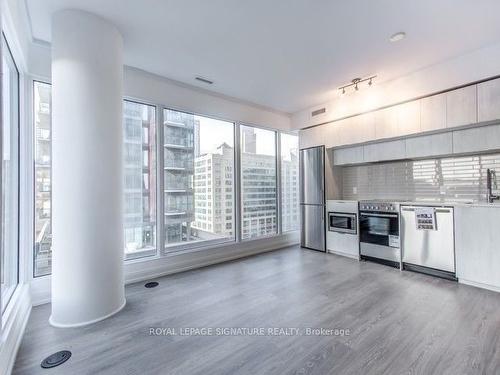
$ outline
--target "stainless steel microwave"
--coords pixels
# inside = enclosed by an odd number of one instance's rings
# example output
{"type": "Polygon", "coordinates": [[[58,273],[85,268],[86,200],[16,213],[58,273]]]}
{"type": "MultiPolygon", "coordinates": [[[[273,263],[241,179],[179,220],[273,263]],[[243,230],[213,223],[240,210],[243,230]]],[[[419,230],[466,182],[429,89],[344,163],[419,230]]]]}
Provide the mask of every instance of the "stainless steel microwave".
{"type": "Polygon", "coordinates": [[[334,232],[353,234],[357,234],[357,214],[353,213],[333,212],[328,212],[328,230],[334,232]]]}

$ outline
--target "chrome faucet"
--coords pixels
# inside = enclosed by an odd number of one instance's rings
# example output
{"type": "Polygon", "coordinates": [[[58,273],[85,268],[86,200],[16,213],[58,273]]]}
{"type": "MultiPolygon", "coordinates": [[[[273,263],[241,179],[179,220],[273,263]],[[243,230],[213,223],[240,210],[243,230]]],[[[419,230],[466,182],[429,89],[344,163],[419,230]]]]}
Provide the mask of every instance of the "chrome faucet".
{"type": "Polygon", "coordinates": [[[488,203],[492,203],[496,200],[500,200],[500,196],[498,195],[494,195],[493,193],[493,189],[498,189],[496,176],[496,172],[494,170],[488,169],[487,170],[487,201],[488,203]]]}

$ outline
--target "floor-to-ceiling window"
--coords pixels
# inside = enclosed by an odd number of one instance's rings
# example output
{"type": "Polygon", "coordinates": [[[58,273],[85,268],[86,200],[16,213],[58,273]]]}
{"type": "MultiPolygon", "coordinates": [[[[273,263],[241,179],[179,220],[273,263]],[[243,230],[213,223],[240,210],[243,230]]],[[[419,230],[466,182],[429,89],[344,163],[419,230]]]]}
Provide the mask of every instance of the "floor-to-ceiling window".
{"type": "Polygon", "coordinates": [[[1,156],[2,154],[1,177],[1,239],[0,243],[1,249],[0,269],[1,281],[1,306],[3,311],[8,303],[18,283],[19,267],[19,74],[10,51],[4,37],[2,37],[2,63],[3,67],[2,86],[2,103],[3,107],[1,156]]]}
{"type": "Polygon", "coordinates": [[[280,133],[281,167],[281,223],[283,232],[298,230],[300,224],[299,201],[299,141],[297,135],[285,133],[280,133]]]}
{"type": "Polygon", "coordinates": [[[124,146],[123,150],[124,162],[124,230],[125,256],[127,260],[156,254],[156,193],[157,189],[156,176],[156,107],[136,102],[125,100],[123,108],[123,132],[124,146]]]}
{"type": "Polygon", "coordinates": [[[164,206],[165,250],[169,252],[180,248],[187,244],[191,247],[219,241],[234,239],[235,234],[234,211],[235,196],[234,183],[234,123],[172,110],[164,109],[163,142],[164,206]]]}
{"type": "Polygon", "coordinates": [[[248,239],[277,234],[277,193],[276,150],[276,132],[248,126],[240,126],[241,176],[241,217],[242,239],[248,239]]]}
{"type": "MultiPolygon", "coordinates": [[[[241,124],[239,137],[240,161],[241,216],[236,216],[237,193],[235,155],[235,123],[168,109],[163,110],[163,126],[157,130],[157,111],[155,106],[125,99],[123,108],[124,206],[124,244],[125,259],[135,259],[158,254],[158,237],[164,241],[163,254],[237,239],[237,221],[241,219],[241,239],[249,239],[278,234],[277,203],[281,204],[282,232],[297,230],[299,225],[298,202],[298,169],[297,160],[298,136],[282,132],[280,139],[280,157],[277,159],[277,132],[241,124]],[[277,167],[278,159],[281,165],[281,184],[278,188],[277,167]],[[281,202],[277,201],[277,190],[281,191],[281,202]]],[[[34,277],[51,273],[51,113],[50,109],[51,85],[35,81],[33,88],[35,145],[35,222],[34,277]]]]}
{"type": "Polygon", "coordinates": [[[51,263],[52,257],[51,246],[52,242],[51,223],[51,132],[51,87],[48,83],[34,82],[33,87],[33,96],[34,144],[35,203],[34,234],[34,264],[33,271],[35,277],[46,275],[51,273],[51,263]]]}

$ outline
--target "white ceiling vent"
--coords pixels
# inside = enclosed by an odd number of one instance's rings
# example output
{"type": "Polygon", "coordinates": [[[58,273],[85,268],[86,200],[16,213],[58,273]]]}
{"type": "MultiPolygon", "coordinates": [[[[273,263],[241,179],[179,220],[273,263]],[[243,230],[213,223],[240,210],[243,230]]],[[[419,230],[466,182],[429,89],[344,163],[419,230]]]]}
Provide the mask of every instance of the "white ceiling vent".
{"type": "Polygon", "coordinates": [[[313,117],[321,115],[326,113],[326,107],[323,107],[312,111],[311,113],[311,117],[313,117]]]}

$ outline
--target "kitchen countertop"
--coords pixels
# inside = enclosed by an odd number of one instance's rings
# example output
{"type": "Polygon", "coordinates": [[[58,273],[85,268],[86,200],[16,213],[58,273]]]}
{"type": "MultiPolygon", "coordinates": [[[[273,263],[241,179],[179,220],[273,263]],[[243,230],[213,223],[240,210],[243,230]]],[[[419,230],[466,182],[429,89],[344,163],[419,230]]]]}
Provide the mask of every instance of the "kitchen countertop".
{"type": "Polygon", "coordinates": [[[496,208],[500,208],[500,202],[491,203],[481,202],[441,202],[419,201],[406,201],[404,202],[398,202],[401,206],[405,205],[416,206],[421,206],[444,207],[477,207],[496,208]]]}

